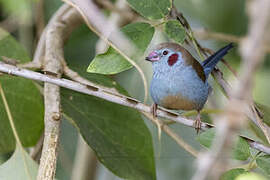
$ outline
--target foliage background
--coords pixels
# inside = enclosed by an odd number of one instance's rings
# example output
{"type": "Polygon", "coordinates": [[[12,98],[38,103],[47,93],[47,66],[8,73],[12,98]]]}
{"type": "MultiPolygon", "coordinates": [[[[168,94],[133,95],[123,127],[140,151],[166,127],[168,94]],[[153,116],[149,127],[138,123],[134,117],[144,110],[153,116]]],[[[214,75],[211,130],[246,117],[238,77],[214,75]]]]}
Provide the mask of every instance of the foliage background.
{"type": "MultiPolygon", "coordinates": [[[[247,30],[247,17],[245,13],[245,0],[218,0],[175,0],[175,6],[181,11],[191,24],[193,29],[205,28],[213,31],[241,36],[245,34],[247,30]]],[[[185,179],[190,179],[193,174],[195,169],[193,164],[194,158],[189,154],[178,146],[172,139],[163,133],[160,142],[157,136],[157,129],[146,120],[145,122],[151,131],[154,144],[156,167],[158,179],[168,179],[175,180],[180,178],[185,179]]],[[[70,67],[78,72],[83,76],[90,76],[97,81],[102,81],[103,75],[89,75],[86,71],[90,61],[95,57],[95,47],[98,37],[94,34],[84,25],[72,32],[71,37],[65,46],[65,57],[70,67]]],[[[59,179],[69,179],[73,164],[78,135],[76,130],[65,118],[62,123],[60,151],[56,177],[59,179]]],[[[254,99],[259,103],[270,106],[270,97],[268,92],[270,87],[269,80],[270,75],[269,62],[269,56],[256,76],[254,95],[254,99]]],[[[130,70],[111,76],[132,96],[142,100],[143,96],[143,87],[140,78],[135,69],[130,70]]],[[[198,150],[202,147],[196,139],[195,131],[180,124],[176,124],[171,127],[178,133],[191,145],[198,150]]],[[[45,21],[47,22],[55,11],[59,8],[62,3],[60,0],[46,0],[44,3],[44,9],[45,21]]],[[[107,170],[103,165],[99,164],[98,171],[98,179],[119,179],[107,170]]],[[[31,10],[36,2],[32,2],[22,1],[20,3],[24,4],[25,9],[19,9],[26,14],[23,18],[35,17],[35,13],[31,10]]],[[[240,60],[236,49],[225,58],[234,68],[238,69],[240,60]]],[[[213,97],[218,101],[218,105],[221,109],[226,100],[217,86],[212,80],[214,90],[213,97]]],[[[21,36],[25,32],[15,31],[12,34],[26,47],[28,52],[33,52],[32,44],[28,42],[21,36]]],[[[13,7],[15,4],[8,5],[7,1],[2,0],[0,15],[3,20],[10,11],[15,11],[7,7],[13,7]]],[[[227,43],[213,40],[203,40],[202,44],[213,49],[217,49],[227,43]]],[[[151,76],[151,69],[150,64],[145,65],[146,63],[142,61],[138,64],[144,64],[144,70],[147,72],[148,80],[151,76]]],[[[225,70],[224,72],[227,79],[231,79],[230,74],[220,63],[220,68],[225,70]]],[[[4,162],[10,154],[0,156],[0,161],[4,162]]],[[[27,28],[33,28],[33,24],[21,25],[27,28]]],[[[204,119],[210,118],[205,115],[204,119]]],[[[150,97],[148,102],[151,103],[150,97]]]]}

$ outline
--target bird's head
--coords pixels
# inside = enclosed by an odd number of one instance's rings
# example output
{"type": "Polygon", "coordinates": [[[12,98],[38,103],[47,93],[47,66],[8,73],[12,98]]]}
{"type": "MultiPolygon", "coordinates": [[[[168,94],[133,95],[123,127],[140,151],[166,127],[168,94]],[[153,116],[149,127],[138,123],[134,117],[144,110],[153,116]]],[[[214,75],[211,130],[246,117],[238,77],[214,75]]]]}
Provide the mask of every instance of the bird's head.
{"type": "Polygon", "coordinates": [[[174,67],[181,65],[183,65],[186,57],[189,57],[189,53],[183,47],[178,44],[174,43],[161,43],[152,51],[149,54],[145,59],[146,60],[152,62],[154,72],[156,70],[161,70],[168,71],[172,69],[174,67]]]}

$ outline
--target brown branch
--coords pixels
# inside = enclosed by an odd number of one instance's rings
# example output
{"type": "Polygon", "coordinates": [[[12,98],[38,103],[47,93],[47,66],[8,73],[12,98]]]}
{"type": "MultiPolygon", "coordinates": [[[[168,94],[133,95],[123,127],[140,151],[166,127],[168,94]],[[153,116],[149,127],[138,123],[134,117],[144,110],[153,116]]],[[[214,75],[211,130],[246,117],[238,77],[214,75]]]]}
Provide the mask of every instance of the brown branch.
{"type": "MultiPolygon", "coordinates": [[[[38,81],[47,82],[69,89],[82,93],[98,97],[108,101],[112,102],[135,109],[141,112],[151,113],[151,107],[144,104],[133,98],[129,97],[116,93],[112,91],[105,90],[101,87],[97,86],[93,86],[87,85],[77,82],[65,79],[61,79],[53,77],[48,76],[43,74],[28,70],[16,67],[12,65],[6,64],[0,62],[0,72],[6,73],[12,75],[18,76],[38,81]]],[[[165,118],[171,120],[189,127],[194,127],[194,121],[190,119],[183,117],[178,114],[173,113],[165,110],[166,109],[157,109],[157,117],[165,118]]],[[[270,147],[262,144],[251,139],[248,139],[250,143],[251,147],[256,148],[260,147],[264,147],[257,150],[270,154],[270,147]],[[258,146],[252,146],[255,145],[251,142],[254,142],[258,146]]],[[[202,122],[202,128],[203,130],[214,127],[213,125],[206,123],[202,122]]]]}
{"type": "MultiPolygon", "coordinates": [[[[43,146],[38,173],[37,180],[53,180],[55,175],[56,169],[56,163],[57,159],[58,147],[60,137],[59,137],[61,117],[60,102],[60,87],[54,84],[48,83],[44,83],[44,94],[45,112],[44,121],[45,125],[43,146]]],[[[47,74],[52,75],[57,77],[61,77],[62,72],[62,68],[61,61],[63,58],[63,29],[70,23],[61,19],[65,12],[69,10],[71,6],[65,5],[58,10],[50,21],[46,29],[46,33],[44,36],[46,40],[44,64],[44,70],[47,74]]]]}

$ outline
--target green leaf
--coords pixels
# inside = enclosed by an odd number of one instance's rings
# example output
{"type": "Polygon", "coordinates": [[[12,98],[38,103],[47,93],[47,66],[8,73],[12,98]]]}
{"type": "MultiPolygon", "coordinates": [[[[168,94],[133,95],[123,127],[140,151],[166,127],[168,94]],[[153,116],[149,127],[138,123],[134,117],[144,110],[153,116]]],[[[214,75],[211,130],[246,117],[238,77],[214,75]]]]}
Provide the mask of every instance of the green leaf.
{"type": "Polygon", "coordinates": [[[237,159],[238,160],[247,160],[250,156],[250,151],[248,142],[244,139],[240,137],[239,137],[235,146],[234,145],[233,154],[233,158],[237,159]]]}
{"type": "Polygon", "coordinates": [[[84,139],[95,152],[99,160],[111,171],[118,176],[127,179],[156,179],[155,170],[155,166],[151,135],[139,113],[133,109],[109,102],[96,97],[86,95],[74,92],[62,88],[62,104],[63,110],[66,115],[68,120],[77,127],[84,139]]]}
{"type": "Polygon", "coordinates": [[[256,159],[256,162],[259,168],[260,168],[268,175],[270,175],[270,155],[263,155],[265,156],[261,156],[256,159]]]}
{"type": "MultiPolygon", "coordinates": [[[[62,103],[63,111],[71,118],[67,118],[81,133],[87,142],[96,153],[98,158],[103,160],[103,164],[115,174],[122,177],[128,177],[125,179],[155,179],[155,166],[153,154],[152,137],[137,111],[113,103],[107,102],[101,99],[72,92],[65,90],[61,90],[62,94],[62,103]],[[124,158],[114,160],[117,156],[119,149],[124,151],[120,153],[128,152],[128,156],[124,158]],[[132,152],[128,150],[128,147],[135,148],[138,152],[132,152]],[[110,157],[106,151],[113,151],[114,156],[110,157]],[[139,144],[144,142],[145,145],[141,148],[139,144]],[[117,127],[115,126],[121,122],[121,127],[117,127]],[[123,142],[122,138],[126,138],[127,142],[123,142]],[[117,138],[117,136],[121,136],[119,140],[117,138]],[[141,158],[142,156],[146,156],[146,158],[141,158]],[[146,137],[141,138],[142,135],[146,137]],[[120,145],[125,144],[124,147],[120,145]],[[111,141],[116,139],[117,141],[111,141]]],[[[119,93],[127,95],[127,92],[113,80],[105,75],[89,73],[82,71],[82,67],[87,66],[89,56],[93,55],[95,51],[95,47],[93,46],[98,39],[85,25],[74,31],[66,45],[65,50],[65,56],[71,68],[87,79],[93,82],[118,91],[119,93]],[[78,51],[73,51],[75,47],[78,51]]]]}
{"type": "Polygon", "coordinates": [[[168,36],[169,37],[178,43],[182,44],[184,42],[186,35],[185,29],[183,27],[177,20],[170,20],[165,23],[165,32],[168,36]]]}
{"type": "Polygon", "coordinates": [[[251,172],[252,173],[245,173],[240,175],[235,179],[238,180],[266,180],[266,178],[265,178],[259,174],[251,172]]]}
{"type": "Polygon", "coordinates": [[[171,0],[127,0],[131,7],[143,16],[149,19],[160,19],[165,17],[169,12],[171,8],[172,4],[171,5],[171,0]]]}
{"type": "Polygon", "coordinates": [[[0,179],[3,180],[24,180],[22,179],[32,180],[36,179],[38,168],[38,166],[36,162],[32,160],[30,156],[25,151],[18,147],[17,147],[14,153],[10,159],[0,166],[0,179]]]}
{"type": "Polygon", "coordinates": [[[266,144],[268,144],[268,141],[263,132],[254,122],[250,121],[248,123],[248,127],[255,136],[260,140],[266,144]]]}
{"type": "MultiPolygon", "coordinates": [[[[87,70],[87,72],[103,74],[115,74],[129,69],[133,66],[122,56],[114,49],[112,47],[108,47],[110,48],[105,53],[97,55],[92,61],[89,66],[87,70]]],[[[146,49],[152,38],[154,33],[154,29],[150,24],[144,23],[132,23],[134,24],[129,24],[122,28],[121,30],[134,44],[137,48],[138,52],[136,52],[136,55],[132,57],[134,59],[138,57],[141,57],[146,49]]]]}
{"type": "Polygon", "coordinates": [[[258,108],[263,114],[263,122],[267,124],[269,127],[270,125],[270,107],[268,107],[268,106],[257,103],[256,104],[256,105],[258,108]]]}
{"type": "MultiPolygon", "coordinates": [[[[33,146],[38,140],[43,129],[43,99],[38,90],[31,80],[26,79],[12,76],[8,75],[0,75],[0,82],[2,86],[7,99],[8,104],[10,108],[14,121],[17,130],[19,135],[20,139],[25,147],[33,146]]],[[[20,60],[20,62],[26,62],[30,60],[25,50],[6,32],[0,29],[0,57],[3,56],[20,60]]],[[[0,153],[5,153],[13,151],[15,148],[15,141],[2,100],[0,97],[0,130],[1,134],[0,139],[0,153]]]]}
{"type": "Polygon", "coordinates": [[[206,146],[204,147],[210,148],[213,140],[215,136],[215,130],[216,129],[212,128],[210,129],[209,129],[202,133],[197,137],[197,139],[201,145],[206,146]]]}
{"type": "Polygon", "coordinates": [[[235,168],[237,169],[232,169],[226,172],[221,176],[220,180],[235,180],[240,174],[244,174],[248,172],[244,169],[240,168],[235,168]]]}

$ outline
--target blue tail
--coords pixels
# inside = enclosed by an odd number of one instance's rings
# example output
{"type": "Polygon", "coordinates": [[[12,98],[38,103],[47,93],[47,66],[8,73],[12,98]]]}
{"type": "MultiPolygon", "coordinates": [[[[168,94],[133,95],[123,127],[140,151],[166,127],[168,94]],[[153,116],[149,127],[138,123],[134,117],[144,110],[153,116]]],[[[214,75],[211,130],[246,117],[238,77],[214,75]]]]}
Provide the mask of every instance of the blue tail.
{"type": "Polygon", "coordinates": [[[232,43],[231,43],[226,46],[222,48],[212,55],[205,60],[201,63],[203,67],[206,77],[210,76],[209,75],[212,71],[216,65],[227,53],[230,49],[234,47],[232,43]]]}

